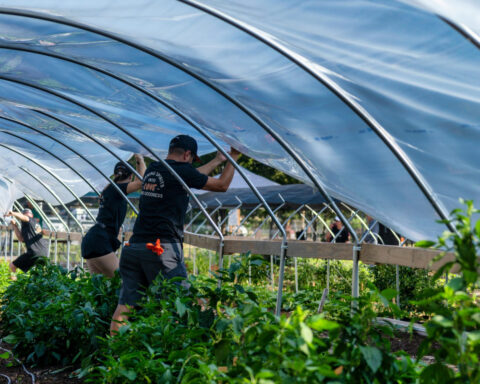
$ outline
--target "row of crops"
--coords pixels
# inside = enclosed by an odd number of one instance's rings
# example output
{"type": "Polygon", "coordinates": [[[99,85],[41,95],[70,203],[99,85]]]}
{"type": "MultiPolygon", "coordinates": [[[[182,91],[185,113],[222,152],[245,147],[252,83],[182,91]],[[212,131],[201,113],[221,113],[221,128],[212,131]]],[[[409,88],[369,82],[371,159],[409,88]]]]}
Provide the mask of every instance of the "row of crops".
{"type": "MultiPolygon", "coordinates": [[[[428,298],[410,304],[427,319],[425,324],[428,334],[415,356],[391,347],[396,335],[392,327],[375,322],[379,315],[399,318],[406,314],[393,303],[396,293],[392,288],[380,290],[370,283],[363,287],[361,298],[355,301],[340,291],[331,293],[321,312],[317,313],[322,288],[306,284],[298,294],[286,293],[282,317],[274,317],[275,294],[265,282],[263,259],[246,255],[234,259],[226,270],[218,271],[216,278],[191,276],[188,291],[171,281],[158,280],[145,297],[141,307],[115,337],[107,336],[111,317],[116,306],[120,282],[118,276],[112,279],[89,275],[82,270],[66,271],[61,267],[47,263],[23,274],[5,288],[2,298],[0,330],[4,341],[9,344],[13,354],[26,363],[39,366],[58,365],[73,367],[75,375],[86,382],[105,383],[413,383],[480,383],[480,310],[478,298],[479,279],[480,221],[472,228],[470,218],[474,210],[470,202],[466,212],[456,212],[455,224],[459,231],[459,235],[447,234],[439,242],[444,246],[454,245],[462,273],[450,279],[447,284],[430,284],[428,298]],[[248,284],[249,264],[253,265],[252,284],[248,284]],[[434,361],[422,362],[422,356],[434,356],[434,361]],[[217,276],[222,280],[221,288],[217,284],[217,276]]],[[[446,271],[439,271],[434,280],[446,271]]]]}

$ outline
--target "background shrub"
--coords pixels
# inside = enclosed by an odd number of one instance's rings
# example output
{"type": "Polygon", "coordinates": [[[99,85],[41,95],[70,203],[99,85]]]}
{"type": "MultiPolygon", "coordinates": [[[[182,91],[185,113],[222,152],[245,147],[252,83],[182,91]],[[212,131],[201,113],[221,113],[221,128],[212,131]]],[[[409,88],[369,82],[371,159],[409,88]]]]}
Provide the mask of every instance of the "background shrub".
{"type": "Polygon", "coordinates": [[[19,274],[17,280],[6,289],[1,301],[2,320],[0,324],[0,329],[3,339],[13,345],[12,349],[15,355],[29,363],[37,365],[54,364],[68,365],[89,355],[98,348],[98,335],[105,335],[109,328],[110,320],[117,303],[117,293],[120,283],[119,277],[107,279],[100,275],[90,275],[79,269],[68,272],[62,267],[47,263],[35,267],[27,274],[19,274]]]}

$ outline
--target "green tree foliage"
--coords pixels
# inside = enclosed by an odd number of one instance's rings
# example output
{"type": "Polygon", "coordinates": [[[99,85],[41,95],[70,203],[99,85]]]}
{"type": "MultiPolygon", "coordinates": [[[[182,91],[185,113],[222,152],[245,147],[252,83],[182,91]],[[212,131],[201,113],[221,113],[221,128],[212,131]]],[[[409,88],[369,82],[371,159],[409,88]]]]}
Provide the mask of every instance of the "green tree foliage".
{"type": "MultiPolygon", "coordinates": [[[[280,184],[296,184],[301,182],[298,180],[280,171],[259,162],[247,156],[242,154],[238,160],[238,164],[250,171],[254,173],[269,179],[280,184]]],[[[207,154],[200,157],[202,165],[206,163],[215,157],[216,152],[212,152],[214,153],[207,154]]],[[[216,174],[217,173],[221,172],[222,167],[216,170],[216,174]]]]}

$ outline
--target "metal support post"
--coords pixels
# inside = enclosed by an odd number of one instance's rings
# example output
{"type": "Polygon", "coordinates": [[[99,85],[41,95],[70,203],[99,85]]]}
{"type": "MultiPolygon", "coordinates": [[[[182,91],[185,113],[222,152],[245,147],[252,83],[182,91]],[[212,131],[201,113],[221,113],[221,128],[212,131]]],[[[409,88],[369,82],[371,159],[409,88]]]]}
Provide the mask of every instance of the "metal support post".
{"type": "Polygon", "coordinates": [[[70,234],[71,233],[67,234],[67,270],[70,270],[70,259],[71,243],[70,234]]]}
{"type": "Polygon", "coordinates": [[[196,251],[197,249],[198,248],[194,247],[193,252],[193,275],[197,275],[197,271],[196,258],[196,251]]]}
{"type": "MultiPolygon", "coordinates": [[[[68,238],[69,240],[71,231],[69,227],[61,217],[56,211],[54,207],[49,203],[47,201],[47,203],[49,207],[62,224],[66,230],[67,234],[67,240],[68,238]]],[[[57,264],[58,256],[58,243],[57,232],[55,235],[55,264],[57,264]]]]}
{"type": "Polygon", "coordinates": [[[399,265],[395,265],[396,275],[396,292],[397,290],[396,303],[397,305],[400,309],[400,278],[399,269],[399,265]]]}

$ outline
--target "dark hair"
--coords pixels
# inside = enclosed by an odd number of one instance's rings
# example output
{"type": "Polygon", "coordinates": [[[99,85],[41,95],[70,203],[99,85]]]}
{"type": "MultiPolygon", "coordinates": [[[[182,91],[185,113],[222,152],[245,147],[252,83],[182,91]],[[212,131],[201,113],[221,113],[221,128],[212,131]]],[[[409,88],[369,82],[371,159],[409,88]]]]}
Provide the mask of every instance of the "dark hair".
{"type": "Polygon", "coordinates": [[[177,147],[169,147],[168,155],[169,154],[173,154],[182,155],[187,151],[183,148],[177,147]]]}
{"type": "Polygon", "coordinates": [[[131,177],[132,173],[132,171],[122,162],[118,162],[115,167],[114,170],[114,176],[113,181],[116,182],[123,180],[129,177],[131,177]]]}

